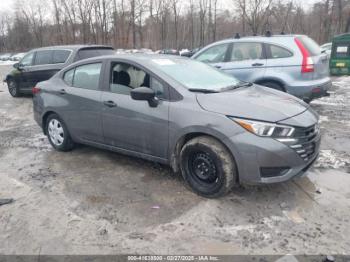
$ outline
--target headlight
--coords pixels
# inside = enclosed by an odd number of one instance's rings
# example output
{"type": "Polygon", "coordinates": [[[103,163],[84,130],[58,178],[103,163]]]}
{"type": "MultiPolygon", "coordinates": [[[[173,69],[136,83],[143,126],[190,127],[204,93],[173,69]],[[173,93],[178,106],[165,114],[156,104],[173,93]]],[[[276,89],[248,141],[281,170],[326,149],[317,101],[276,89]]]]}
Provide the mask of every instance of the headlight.
{"type": "Polygon", "coordinates": [[[259,136],[266,137],[272,137],[276,138],[291,137],[294,132],[295,129],[293,127],[262,122],[236,118],[230,118],[246,130],[259,136]]]}

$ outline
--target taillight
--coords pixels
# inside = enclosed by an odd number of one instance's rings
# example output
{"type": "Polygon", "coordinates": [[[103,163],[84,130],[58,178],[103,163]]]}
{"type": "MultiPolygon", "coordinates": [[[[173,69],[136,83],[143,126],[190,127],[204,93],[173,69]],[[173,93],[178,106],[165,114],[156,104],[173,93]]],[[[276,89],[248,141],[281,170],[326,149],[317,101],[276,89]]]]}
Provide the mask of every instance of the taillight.
{"type": "Polygon", "coordinates": [[[295,41],[301,52],[303,57],[302,65],[302,69],[301,72],[303,73],[307,73],[314,72],[314,63],[311,56],[310,56],[309,52],[305,47],[301,41],[297,38],[295,38],[295,41]]]}
{"type": "Polygon", "coordinates": [[[33,87],[32,89],[32,93],[33,95],[37,94],[42,90],[38,87],[33,87]]]}

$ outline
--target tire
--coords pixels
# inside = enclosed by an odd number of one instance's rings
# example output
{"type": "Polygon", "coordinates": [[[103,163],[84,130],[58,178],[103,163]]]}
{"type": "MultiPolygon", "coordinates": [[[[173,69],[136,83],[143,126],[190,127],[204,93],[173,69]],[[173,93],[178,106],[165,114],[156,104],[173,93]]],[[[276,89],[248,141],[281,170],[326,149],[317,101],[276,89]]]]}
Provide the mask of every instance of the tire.
{"type": "Polygon", "coordinates": [[[21,96],[17,82],[11,79],[7,81],[8,88],[9,92],[12,97],[19,97],[21,96]]]}
{"type": "Polygon", "coordinates": [[[52,114],[48,116],[46,123],[45,129],[48,139],[50,143],[57,151],[61,151],[64,152],[72,150],[74,146],[74,143],[63,120],[56,114],[52,114]]]}
{"type": "Polygon", "coordinates": [[[180,165],[182,176],[189,187],[196,193],[201,196],[209,198],[217,198],[226,195],[234,186],[237,180],[236,164],[232,156],[223,144],[211,137],[207,136],[201,136],[188,141],[183,147],[180,153],[180,165]]]}
{"type": "Polygon", "coordinates": [[[259,84],[263,86],[264,86],[280,91],[285,92],[285,91],[282,85],[278,83],[274,82],[263,82],[259,84]]]}

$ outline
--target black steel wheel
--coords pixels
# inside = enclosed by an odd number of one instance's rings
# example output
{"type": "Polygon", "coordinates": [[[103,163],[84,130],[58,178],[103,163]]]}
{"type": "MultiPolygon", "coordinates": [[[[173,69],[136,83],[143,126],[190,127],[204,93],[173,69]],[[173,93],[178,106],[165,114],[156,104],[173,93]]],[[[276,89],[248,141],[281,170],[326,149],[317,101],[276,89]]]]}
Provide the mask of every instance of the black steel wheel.
{"type": "Polygon", "coordinates": [[[205,136],[201,136],[188,141],[183,147],[180,154],[180,164],[181,172],[187,184],[193,191],[202,196],[210,198],[214,198],[222,196],[228,193],[236,182],[237,175],[235,162],[232,156],[223,144],[222,144],[217,140],[211,137],[205,136]]]}

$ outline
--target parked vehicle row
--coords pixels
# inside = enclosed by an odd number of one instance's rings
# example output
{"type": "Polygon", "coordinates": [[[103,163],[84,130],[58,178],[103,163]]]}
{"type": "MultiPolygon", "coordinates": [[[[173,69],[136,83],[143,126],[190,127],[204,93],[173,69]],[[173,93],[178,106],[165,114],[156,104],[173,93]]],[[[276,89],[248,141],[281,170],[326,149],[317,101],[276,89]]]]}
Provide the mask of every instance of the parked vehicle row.
{"type": "Polygon", "coordinates": [[[5,54],[0,54],[0,61],[18,61],[22,59],[24,57],[25,53],[7,53],[5,54]]]}

